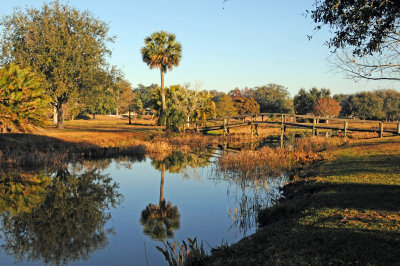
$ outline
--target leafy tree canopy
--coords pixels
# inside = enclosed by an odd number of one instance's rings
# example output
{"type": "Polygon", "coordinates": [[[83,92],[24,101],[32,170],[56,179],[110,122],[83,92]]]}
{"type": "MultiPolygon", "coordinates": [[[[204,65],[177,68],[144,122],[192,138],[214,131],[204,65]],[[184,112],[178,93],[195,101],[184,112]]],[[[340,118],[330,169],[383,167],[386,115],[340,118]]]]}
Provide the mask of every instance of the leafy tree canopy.
{"type": "Polygon", "coordinates": [[[293,102],[294,104],[294,109],[297,115],[298,114],[305,115],[305,114],[314,112],[315,104],[319,99],[326,98],[330,97],[330,90],[328,89],[323,89],[319,90],[315,87],[307,91],[305,89],[301,89],[295,97],[293,102]]]}
{"type": "Polygon", "coordinates": [[[264,113],[289,113],[293,112],[292,100],[290,99],[290,95],[287,89],[283,85],[275,84],[271,83],[264,86],[257,87],[252,90],[254,98],[260,105],[260,111],[264,113]]]}
{"type": "Polygon", "coordinates": [[[260,113],[260,105],[251,97],[246,98],[244,97],[235,97],[234,99],[233,97],[235,107],[237,108],[239,114],[258,113],[260,113]]]}
{"type": "Polygon", "coordinates": [[[238,111],[234,104],[234,102],[231,97],[227,95],[224,95],[220,97],[216,103],[217,115],[217,117],[223,117],[234,116],[238,114],[238,111]]]}
{"type": "Polygon", "coordinates": [[[0,24],[4,27],[0,44],[2,49],[0,59],[2,64],[14,62],[24,67],[31,67],[35,71],[43,75],[46,92],[51,97],[53,106],[57,109],[58,121],[58,127],[62,129],[63,113],[63,105],[78,95],[83,95],[86,91],[91,89],[95,74],[99,70],[107,67],[105,59],[111,53],[106,45],[114,40],[107,35],[109,29],[107,24],[95,18],[89,12],[82,12],[56,1],[49,3],[44,3],[41,9],[28,8],[24,11],[16,10],[11,15],[3,17],[0,24]]]}
{"type": "Polygon", "coordinates": [[[133,90],[136,96],[136,97],[140,99],[142,103],[144,108],[149,108],[151,107],[152,99],[151,95],[153,90],[154,90],[158,87],[160,87],[156,84],[152,84],[148,86],[146,86],[142,84],[138,84],[138,87],[133,90]]]}
{"type": "Polygon", "coordinates": [[[336,55],[335,59],[328,60],[334,67],[343,71],[348,78],[357,80],[361,79],[380,80],[400,80],[400,54],[399,50],[400,46],[400,2],[391,0],[317,0],[314,5],[314,9],[310,13],[312,18],[317,25],[316,30],[320,29],[324,25],[328,25],[333,33],[333,37],[328,41],[328,45],[332,48],[336,55]]]}
{"type": "Polygon", "coordinates": [[[314,114],[317,116],[321,116],[326,117],[330,116],[331,117],[337,117],[340,112],[341,108],[340,104],[335,100],[332,98],[322,98],[318,100],[317,100],[314,107],[314,114]]]}
{"type": "Polygon", "coordinates": [[[399,41],[400,1],[391,1],[385,0],[381,1],[369,0],[317,0],[314,5],[314,9],[310,12],[312,18],[317,25],[317,30],[326,24],[333,30],[334,35],[328,42],[331,48],[342,48],[346,46],[353,46],[353,53],[360,56],[380,51],[384,48],[382,45],[387,38],[395,38],[399,41]]]}
{"type": "Polygon", "coordinates": [[[351,95],[341,101],[341,108],[342,106],[341,116],[345,117],[354,116],[358,117],[362,119],[385,119],[391,121],[400,119],[400,92],[393,90],[379,90],[371,92],[362,92],[351,95]]]}

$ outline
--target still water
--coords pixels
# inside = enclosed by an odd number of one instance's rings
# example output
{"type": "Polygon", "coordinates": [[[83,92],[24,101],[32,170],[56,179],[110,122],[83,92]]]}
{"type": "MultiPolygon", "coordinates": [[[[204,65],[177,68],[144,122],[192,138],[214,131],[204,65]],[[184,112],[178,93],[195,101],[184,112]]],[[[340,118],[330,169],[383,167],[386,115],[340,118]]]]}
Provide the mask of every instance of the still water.
{"type": "Polygon", "coordinates": [[[209,250],[224,243],[233,243],[257,230],[256,216],[259,209],[272,204],[279,196],[279,187],[286,181],[286,177],[273,177],[261,176],[255,179],[243,178],[240,173],[219,171],[216,161],[220,155],[220,151],[209,151],[201,154],[196,153],[186,154],[175,152],[164,158],[147,158],[141,161],[134,161],[126,158],[84,162],[59,169],[43,169],[31,172],[24,172],[12,170],[2,174],[2,181],[6,180],[0,189],[0,265],[41,265],[46,264],[91,265],[167,265],[162,255],[154,246],[164,247],[162,241],[184,240],[195,237],[209,250]]]}

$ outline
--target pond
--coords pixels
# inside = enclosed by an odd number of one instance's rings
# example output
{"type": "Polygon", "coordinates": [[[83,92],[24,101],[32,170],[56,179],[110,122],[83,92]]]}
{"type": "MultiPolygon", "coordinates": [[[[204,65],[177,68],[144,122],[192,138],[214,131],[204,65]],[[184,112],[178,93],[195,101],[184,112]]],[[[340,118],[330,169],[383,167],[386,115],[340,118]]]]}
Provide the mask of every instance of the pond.
{"type": "Polygon", "coordinates": [[[128,158],[111,159],[98,161],[86,161],[59,169],[43,169],[25,172],[13,170],[2,173],[2,187],[0,187],[0,257],[1,265],[36,265],[51,264],[86,265],[167,265],[162,255],[154,246],[164,247],[162,241],[184,240],[195,237],[202,243],[207,251],[224,243],[233,243],[254,232],[257,228],[256,216],[259,209],[273,204],[279,196],[279,187],[286,181],[286,177],[272,177],[264,176],[250,180],[241,178],[239,173],[225,172],[220,171],[216,162],[222,151],[209,150],[196,153],[175,152],[164,158],[153,159],[148,157],[141,161],[134,161],[128,158]]]}

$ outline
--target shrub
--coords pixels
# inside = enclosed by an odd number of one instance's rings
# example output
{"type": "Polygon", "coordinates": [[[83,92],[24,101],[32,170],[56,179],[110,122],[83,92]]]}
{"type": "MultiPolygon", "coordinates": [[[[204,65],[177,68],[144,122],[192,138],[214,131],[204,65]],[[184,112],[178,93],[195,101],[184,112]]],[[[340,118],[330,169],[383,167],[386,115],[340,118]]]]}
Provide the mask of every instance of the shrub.
{"type": "Polygon", "coordinates": [[[41,79],[28,68],[21,69],[20,67],[14,64],[10,64],[0,69],[0,132],[18,132],[29,131],[35,126],[42,126],[45,120],[45,113],[49,106],[49,98],[45,94],[45,89],[43,88],[41,79]]]}

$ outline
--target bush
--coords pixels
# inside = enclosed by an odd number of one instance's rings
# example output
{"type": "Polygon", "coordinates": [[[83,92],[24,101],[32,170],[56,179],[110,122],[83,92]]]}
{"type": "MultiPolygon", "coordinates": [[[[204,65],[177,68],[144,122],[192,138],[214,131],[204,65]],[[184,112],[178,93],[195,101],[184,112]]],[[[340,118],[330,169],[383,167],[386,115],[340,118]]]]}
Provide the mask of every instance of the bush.
{"type": "Polygon", "coordinates": [[[35,126],[42,126],[46,118],[45,114],[49,107],[49,97],[45,94],[45,90],[42,85],[43,84],[40,78],[28,68],[23,69],[14,64],[10,64],[0,69],[0,132],[19,132],[30,131],[35,126]]]}

